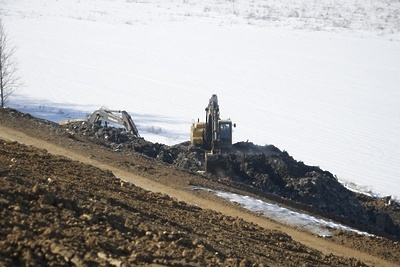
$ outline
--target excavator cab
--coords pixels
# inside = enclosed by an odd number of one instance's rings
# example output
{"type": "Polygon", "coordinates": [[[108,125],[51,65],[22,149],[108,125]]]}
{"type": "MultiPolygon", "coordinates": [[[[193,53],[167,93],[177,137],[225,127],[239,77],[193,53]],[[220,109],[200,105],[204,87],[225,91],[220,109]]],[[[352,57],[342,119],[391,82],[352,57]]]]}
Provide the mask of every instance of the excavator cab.
{"type": "Polygon", "coordinates": [[[229,120],[222,120],[224,121],[219,121],[220,140],[219,139],[221,149],[229,149],[232,145],[232,122],[229,120]]]}

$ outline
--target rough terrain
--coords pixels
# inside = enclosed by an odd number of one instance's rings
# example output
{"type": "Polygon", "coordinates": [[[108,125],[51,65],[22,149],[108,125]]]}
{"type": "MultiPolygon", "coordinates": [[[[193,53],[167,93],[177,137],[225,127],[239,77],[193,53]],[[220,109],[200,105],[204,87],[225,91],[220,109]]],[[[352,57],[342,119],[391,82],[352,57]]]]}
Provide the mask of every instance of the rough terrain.
{"type": "Polygon", "coordinates": [[[219,178],[195,173],[202,168],[202,151],[185,144],[169,147],[129,136],[117,129],[92,129],[83,124],[73,124],[64,127],[9,109],[2,109],[0,113],[0,167],[1,190],[0,195],[0,265],[50,265],[111,266],[155,264],[183,266],[299,266],[395,266],[400,260],[400,248],[398,243],[399,207],[388,198],[378,200],[356,195],[337,185],[334,176],[315,167],[306,166],[273,146],[263,147],[242,143],[234,145],[240,153],[230,155],[232,163],[229,178],[219,178]],[[261,218],[206,192],[189,191],[193,185],[250,195],[304,212],[333,219],[369,230],[384,237],[365,237],[341,231],[333,232],[333,238],[326,240],[261,218]],[[342,204],[329,203],[329,197],[339,197],[342,204]],[[57,156],[35,147],[45,147],[53,153],[67,156],[57,156]],[[157,193],[140,188],[134,184],[166,193],[157,193]],[[26,146],[9,139],[22,141],[35,146],[26,146]],[[127,183],[116,176],[133,181],[127,183]],[[83,163],[91,163],[99,168],[83,163]]]}
{"type": "MultiPolygon", "coordinates": [[[[238,187],[243,190],[259,191],[255,194],[265,194],[271,197],[278,196],[292,205],[296,204],[314,213],[322,214],[326,217],[351,225],[355,225],[360,229],[390,237],[395,240],[400,238],[399,213],[389,213],[391,208],[395,211],[398,207],[395,203],[389,204],[392,200],[390,196],[381,200],[381,204],[386,210],[377,209],[370,205],[374,200],[364,196],[355,194],[346,188],[330,173],[314,166],[308,166],[294,159],[286,152],[281,151],[273,145],[259,146],[249,142],[234,143],[234,151],[228,155],[229,169],[227,177],[224,182],[218,177],[219,181],[223,183],[238,187]]],[[[80,140],[88,140],[111,149],[116,152],[129,155],[133,151],[192,172],[198,172],[204,170],[204,150],[191,146],[190,142],[182,143],[171,147],[158,143],[154,144],[143,139],[128,134],[122,129],[95,126],[82,122],[68,124],[63,127],[68,133],[70,137],[80,140]]],[[[210,179],[216,178],[209,176],[210,179]]]]}

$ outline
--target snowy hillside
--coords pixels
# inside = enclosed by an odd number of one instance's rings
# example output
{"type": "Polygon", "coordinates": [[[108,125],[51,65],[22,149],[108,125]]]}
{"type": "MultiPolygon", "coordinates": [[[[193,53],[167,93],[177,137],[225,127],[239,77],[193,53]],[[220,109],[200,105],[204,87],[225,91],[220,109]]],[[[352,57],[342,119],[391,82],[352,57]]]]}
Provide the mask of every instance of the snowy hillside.
{"type": "Polygon", "coordinates": [[[307,164],[316,165],[337,175],[340,180],[351,182],[380,194],[389,194],[400,197],[400,25],[400,2],[387,0],[379,1],[337,0],[333,1],[257,0],[207,0],[203,1],[185,0],[74,0],[24,0],[14,1],[0,0],[0,12],[12,41],[18,48],[19,74],[27,85],[14,94],[9,105],[25,112],[56,121],[68,118],[81,118],[104,105],[112,109],[125,109],[131,114],[142,136],[149,140],[172,144],[188,140],[190,124],[197,118],[204,119],[204,110],[212,93],[218,94],[222,118],[231,118],[237,125],[234,134],[234,141],[248,140],[260,145],[273,144],[307,164]]]}

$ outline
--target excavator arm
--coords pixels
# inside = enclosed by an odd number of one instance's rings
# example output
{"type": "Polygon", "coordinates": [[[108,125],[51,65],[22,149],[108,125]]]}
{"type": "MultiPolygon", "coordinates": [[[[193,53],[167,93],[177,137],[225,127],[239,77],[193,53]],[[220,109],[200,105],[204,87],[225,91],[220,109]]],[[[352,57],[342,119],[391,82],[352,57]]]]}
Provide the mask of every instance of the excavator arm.
{"type": "Polygon", "coordinates": [[[93,124],[100,124],[102,120],[103,121],[113,123],[124,126],[128,132],[129,132],[134,135],[139,137],[139,133],[136,126],[131,117],[126,111],[112,110],[102,107],[101,109],[97,110],[89,117],[88,122],[88,123],[93,124]],[[121,115],[122,116],[118,116],[113,113],[120,113],[121,115]]]}

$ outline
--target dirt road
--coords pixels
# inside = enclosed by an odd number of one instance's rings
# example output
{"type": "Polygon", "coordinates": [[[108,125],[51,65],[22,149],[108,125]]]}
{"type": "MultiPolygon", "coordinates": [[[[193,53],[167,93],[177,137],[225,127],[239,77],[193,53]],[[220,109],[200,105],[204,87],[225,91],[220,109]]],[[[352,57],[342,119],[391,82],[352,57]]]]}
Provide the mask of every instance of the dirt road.
{"type": "MultiPolygon", "coordinates": [[[[228,216],[239,217],[248,222],[254,223],[266,229],[282,231],[290,236],[296,241],[304,245],[322,252],[327,255],[332,254],[344,257],[353,257],[372,266],[400,266],[392,262],[384,260],[375,256],[345,247],[313,235],[273,222],[261,217],[252,214],[230,203],[211,197],[205,192],[194,192],[188,190],[187,182],[181,183],[174,183],[175,179],[170,179],[170,183],[163,181],[162,183],[144,176],[136,174],[125,167],[117,167],[114,161],[110,164],[110,158],[95,155],[86,148],[77,149],[77,145],[66,141],[64,144],[56,143],[53,138],[48,136],[43,131],[41,135],[32,130],[29,135],[21,131],[20,127],[16,126],[12,128],[8,125],[0,125],[0,138],[13,141],[43,149],[55,155],[61,155],[76,161],[95,166],[103,170],[109,170],[117,177],[143,188],[155,192],[160,192],[192,205],[196,205],[204,209],[210,209],[221,213],[228,216]]],[[[181,175],[189,176],[185,179],[192,179],[188,173],[181,173],[181,175]]]]}

